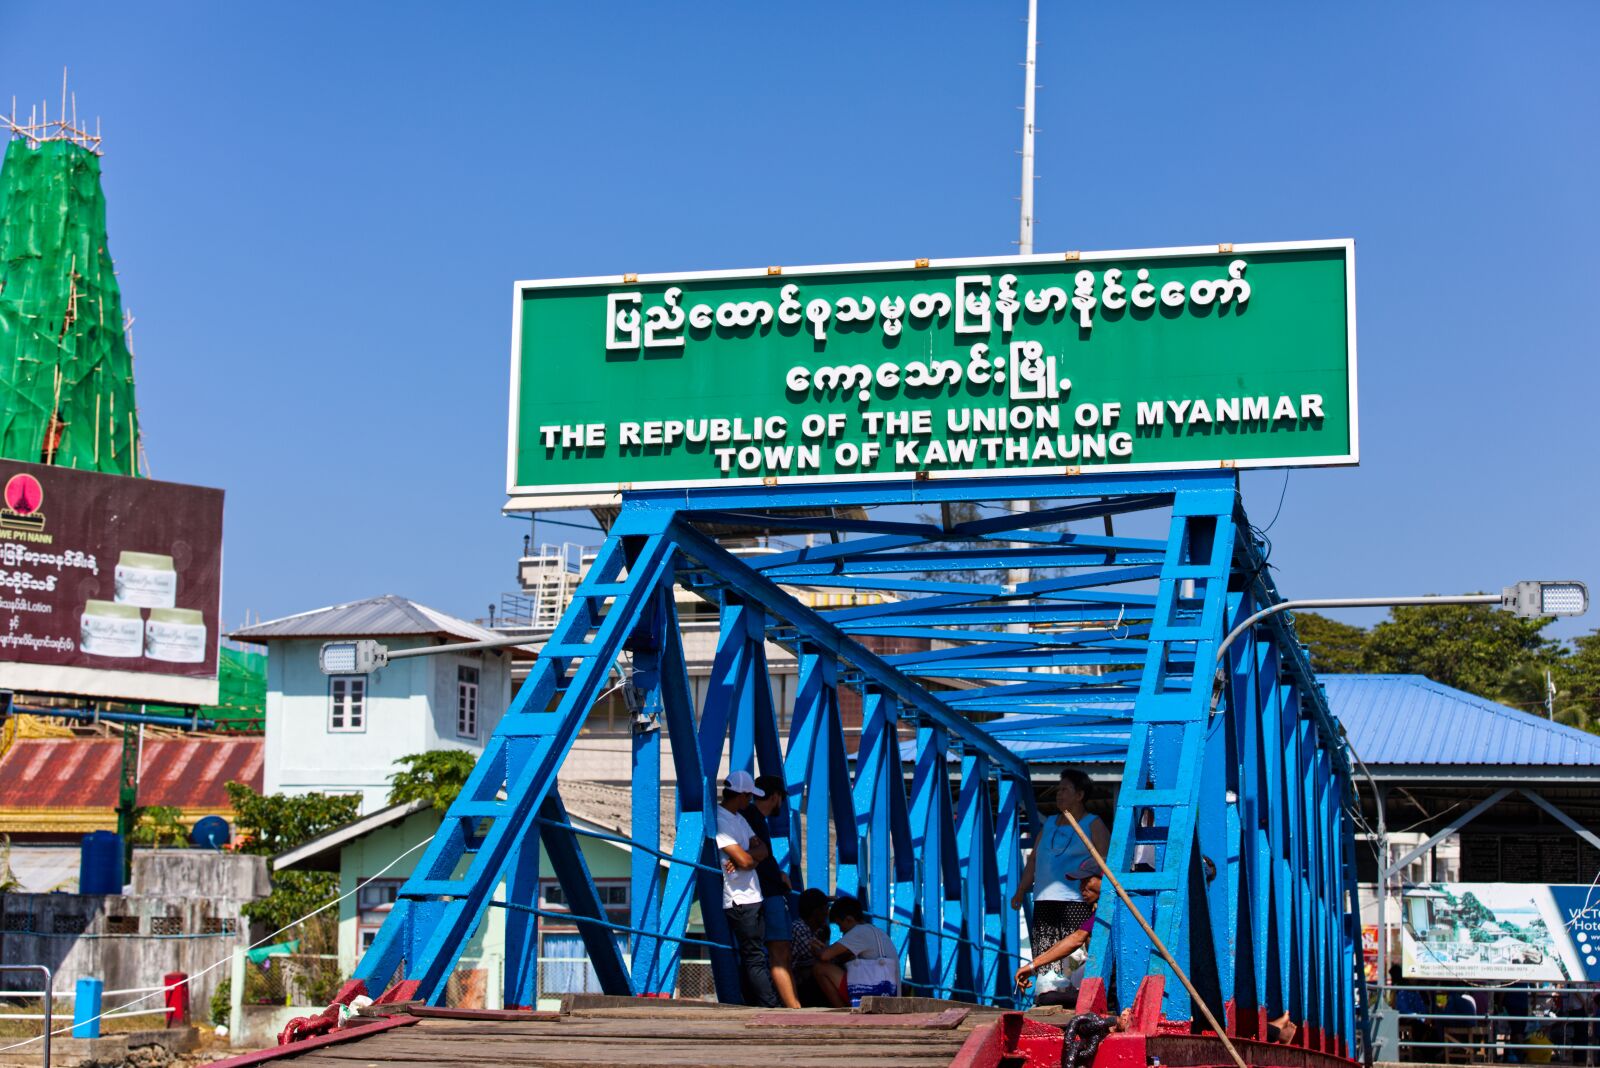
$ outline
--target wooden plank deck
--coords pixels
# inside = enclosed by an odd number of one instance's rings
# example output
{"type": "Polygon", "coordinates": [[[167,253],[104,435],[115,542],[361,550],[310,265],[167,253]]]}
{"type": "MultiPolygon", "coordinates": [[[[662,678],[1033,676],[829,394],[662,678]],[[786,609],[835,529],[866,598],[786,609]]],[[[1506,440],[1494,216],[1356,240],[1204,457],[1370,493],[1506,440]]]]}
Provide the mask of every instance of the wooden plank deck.
{"type": "Polygon", "coordinates": [[[837,1068],[870,1064],[875,1068],[947,1068],[975,1026],[995,1019],[993,1012],[862,1015],[845,1011],[795,1010],[797,1027],[780,1018],[785,1013],[728,1006],[674,1006],[670,1003],[619,1001],[607,1007],[576,1008],[555,1019],[548,1014],[496,1014],[494,1018],[458,1019],[430,1015],[411,1024],[300,1052],[283,1048],[277,1061],[292,1068],[365,1068],[383,1064],[531,1068],[578,1065],[606,1068],[713,1066],[717,1068],[837,1068]]]}

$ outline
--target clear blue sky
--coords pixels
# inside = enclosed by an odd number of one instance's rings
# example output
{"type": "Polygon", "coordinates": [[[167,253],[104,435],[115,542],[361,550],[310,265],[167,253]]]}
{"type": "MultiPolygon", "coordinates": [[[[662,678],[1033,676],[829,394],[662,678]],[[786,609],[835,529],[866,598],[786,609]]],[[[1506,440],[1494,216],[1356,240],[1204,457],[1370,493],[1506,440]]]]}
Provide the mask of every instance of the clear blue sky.
{"type": "MultiPolygon", "coordinates": [[[[141,420],[156,476],[227,489],[224,620],[278,615],[391,591],[470,617],[509,588],[526,523],[501,518],[511,282],[518,278],[1010,252],[1016,228],[1024,0],[955,3],[82,5],[67,19],[56,4],[11,1],[0,7],[0,94],[57,102],[65,64],[82,114],[103,116],[112,250],[135,325],[141,420]]],[[[1357,239],[1363,465],[1356,469],[1294,472],[1272,537],[1282,588],[1301,596],[1482,589],[1523,577],[1579,577],[1598,584],[1596,271],[1600,4],[1110,4],[1041,0],[1037,242],[1040,251],[1342,237],[1357,239]]],[[[1246,500],[1258,525],[1272,517],[1284,476],[1248,475],[1246,500]]],[[[1600,623],[1594,616],[1555,629],[1569,635],[1600,623]]]]}

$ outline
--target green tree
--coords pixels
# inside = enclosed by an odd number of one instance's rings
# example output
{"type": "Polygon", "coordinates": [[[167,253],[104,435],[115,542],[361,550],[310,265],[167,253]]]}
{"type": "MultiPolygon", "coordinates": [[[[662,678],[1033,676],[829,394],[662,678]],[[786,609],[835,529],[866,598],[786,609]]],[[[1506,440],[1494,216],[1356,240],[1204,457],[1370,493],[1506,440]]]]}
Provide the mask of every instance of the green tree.
{"type": "Polygon", "coordinates": [[[1313,670],[1318,673],[1341,674],[1358,673],[1365,669],[1368,632],[1363,628],[1337,621],[1313,612],[1295,612],[1293,619],[1296,631],[1301,641],[1307,648],[1313,670]]]}
{"type": "Polygon", "coordinates": [[[10,864],[11,844],[9,835],[0,835],[0,894],[15,892],[22,890],[22,884],[15,874],[10,864]]]}
{"type": "MultiPolygon", "coordinates": [[[[361,796],[312,793],[304,795],[260,794],[245,784],[230,781],[226,785],[240,835],[240,852],[275,856],[353,820],[359,813],[361,796]]],[[[287,871],[273,873],[272,892],[267,897],[243,907],[244,915],[277,930],[288,926],[337,896],[339,879],[336,873],[287,871]]]]}
{"type": "Polygon", "coordinates": [[[361,795],[333,795],[314,793],[293,796],[282,794],[262,795],[244,783],[230,782],[225,785],[235,816],[235,825],[241,833],[240,852],[262,855],[275,855],[296,847],[317,836],[351,821],[359,814],[361,795]]]}
{"type": "Polygon", "coordinates": [[[420,799],[429,802],[433,808],[441,812],[448,808],[465,784],[476,763],[476,755],[460,749],[443,749],[405,756],[396,762],[406,767],[391,777],[391,788],[388,798],[390,804],[399,804],[420,799]]]}
{"type": "Polygon", "coordinates": [[[1490,605],[1394,607],[1390,619],[1373,627],[1366,641],[1365,667],[1369,672],[1422,674],[1438,682],[1490,699],[1525,704],[1531,679],[1559,661],[1561,646],[1541,635],[1550,618],[1524,619],[1490,605]]]}
{"type": "Polygon", "coordinates": [[[1555,672],[1558,694],[1556,702],[1556,721],[1594,733],[1600,733],[1600,629],[1572,640],[1569,654],[1561,658],[1555,672]]]}
{"type": "Polygon", "coordinates": [[[187,840],[187,831],[180,821],[181,809],[174,806],[158,806],[139,807],[136,811],[136,821],[131,837],[135,844],[155,847],[172,846],[183,846],[187,840]]]}

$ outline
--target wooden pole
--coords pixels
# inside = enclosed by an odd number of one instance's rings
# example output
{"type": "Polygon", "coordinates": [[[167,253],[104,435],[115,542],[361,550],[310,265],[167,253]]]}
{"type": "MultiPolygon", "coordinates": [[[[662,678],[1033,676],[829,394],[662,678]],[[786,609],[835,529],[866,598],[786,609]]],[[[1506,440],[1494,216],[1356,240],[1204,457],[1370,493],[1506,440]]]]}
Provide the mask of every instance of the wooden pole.
{"type": "Polygon", "coordinates": [[[1064,810],[1062,813],[1099,867],[1104,879],[1110,882],[1120,899],[1190,995],[1192,1003],[1197,1006],[1208,1023],[1224,1045],[1237,1068],[1249,1068],[1188,977],[1131,899],[1091,840],[1071,813],[1064,810]]]}

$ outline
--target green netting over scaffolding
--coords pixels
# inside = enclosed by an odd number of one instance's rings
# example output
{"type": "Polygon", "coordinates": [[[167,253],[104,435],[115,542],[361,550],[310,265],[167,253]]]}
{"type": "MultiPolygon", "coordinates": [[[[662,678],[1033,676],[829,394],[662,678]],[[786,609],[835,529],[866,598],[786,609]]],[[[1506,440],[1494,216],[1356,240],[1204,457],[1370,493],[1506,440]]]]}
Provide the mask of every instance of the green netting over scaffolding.
{"type": "Polygon", "coordinates": [[[23,135],[9,140],[0,172],[0,457],[136,476],[139,435],[132,365],[119,289],[107,243],[105,199],[101,188],[99,155],[90,146],[70,137],[44,138],[23,135]]]}
{"type": "Polygon", "coordinates": [[[170,715],[179,720],[186,720],[193,716],[214,721],[220,731],[259,732],[264,729],[266,693],[267,657],[265,653],[223,646],[218,653],[219,695],[217,704],[195,710],[170,706],[146,706],[145,712],[170,715]]]}

